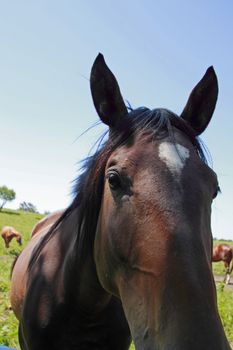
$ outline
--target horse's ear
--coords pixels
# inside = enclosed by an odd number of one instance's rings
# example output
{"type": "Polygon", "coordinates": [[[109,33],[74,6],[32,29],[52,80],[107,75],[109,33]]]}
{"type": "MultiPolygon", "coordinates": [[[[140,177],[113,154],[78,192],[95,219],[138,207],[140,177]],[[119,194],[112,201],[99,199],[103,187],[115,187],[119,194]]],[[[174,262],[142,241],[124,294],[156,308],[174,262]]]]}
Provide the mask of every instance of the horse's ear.
{"type": "Polygon", "coordinates": [[[106,64],[103,55],[99,54],[96,59],[92,67],[90,79],[90,84],[93,101],[97,112],[101,120],[111,128],[114,128],[120,121],[123,117],[127,115],[127,109],[124,103],[117,81],[115,77],[106,64]]]}
{"type": "Polygon", "coordinates": [[[192,91],[190,95],[187,103],[181,115],[182,118],[191,126],[194,131],[196,135],[200,135],[206,128],[211,118],[214,111],[217,99],[218,93],[218,84],[217,77],[213,68],[214,67],[209,67],[203,77],[200,81],[195,87],[192,91]]]}

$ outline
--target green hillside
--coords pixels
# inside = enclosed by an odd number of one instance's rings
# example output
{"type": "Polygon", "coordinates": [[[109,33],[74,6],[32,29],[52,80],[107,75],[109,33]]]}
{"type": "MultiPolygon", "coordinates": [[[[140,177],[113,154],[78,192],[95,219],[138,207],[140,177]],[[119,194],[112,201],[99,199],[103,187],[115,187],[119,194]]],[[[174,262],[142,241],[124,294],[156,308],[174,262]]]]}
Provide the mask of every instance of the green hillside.
{"type": "Polygon", "coordinates": [[[43,216],[43,215],[36,213],[26,212],[22,211],[18,211],[7,209],[3,209],[0,213],[0,228],[2,228],[2,226],[12,226],[18,231],[22,234],[26,241],[29,239],[32,228],[36,222],[40,220],[43,216]]]}

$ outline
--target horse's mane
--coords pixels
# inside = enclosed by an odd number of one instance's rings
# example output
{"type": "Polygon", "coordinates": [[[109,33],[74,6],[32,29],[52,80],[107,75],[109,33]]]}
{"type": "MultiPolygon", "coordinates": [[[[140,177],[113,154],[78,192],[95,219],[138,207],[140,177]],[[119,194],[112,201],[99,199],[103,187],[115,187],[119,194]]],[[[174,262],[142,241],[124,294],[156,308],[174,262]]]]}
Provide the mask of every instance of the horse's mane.
{"type": "Polygon", "coordinates": [[[153,109],[153,110],[143,107],[134,110],[131,109],[127,116],[122,121],[111,135],[107,141],[103,141],[104,137],[102,136],[95,154],[86,158],[82,163],[82,172],[75,182],[74,191],[74,198],[71,204],[51,228],[36,247],[32,255],[29,265],[30,270],[46,243],[55,235],[60,224],[76,210],[77,214],[76,251],[79,262],[83,261],[82,257],[86,256],[92,252],[96,227],[100,209],[104,182],[105,167],[108,159],[112,152],[120,146],[132,143],[135,136],[140,133],[146,133],[150,132],[154,138],[161,138],[168,135],[174,143],[173,126],[185,133],[192,143],[203,162],[208,163],[204,153],[203,146],[192,130],[184,120],[172,112],[166,109],[153,109]]]}

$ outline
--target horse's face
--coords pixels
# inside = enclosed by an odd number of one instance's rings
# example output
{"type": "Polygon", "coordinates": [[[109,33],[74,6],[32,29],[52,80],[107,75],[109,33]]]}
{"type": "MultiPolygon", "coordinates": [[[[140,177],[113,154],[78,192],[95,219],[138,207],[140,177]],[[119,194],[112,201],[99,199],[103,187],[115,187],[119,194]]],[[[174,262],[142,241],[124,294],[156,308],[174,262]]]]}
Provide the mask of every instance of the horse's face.
{"type": "Polygon", "coordinates": [[[158,285],[160,279],[169,278],[169,270],[176,264],[179,273],[186,270],[190,265],[189,272],[197,277],[197,271],[191,266],[205,262],[205,268],[210,269],[212,247],[211,247],[210,210],[212,201],[218,187],[216,175],[199,157],[192,144],[182,132],[175,130],[175,144],[167,138],[154,141],[150,134],[138,135],[131,146],[123,146],[115,151],[110,157],[106,166],[104,191],[96,241],[96,258],[101,260],[100,266],[104,273],[100,273],[106,287],[119,296],[118,274],[122,278],[122,272],[128,276],[137,275],[139,279],[144,274],[151,276],[153,281],[158,285]],[[102,253],[107,251],[106,256],[102,253]]]}
{"type": "MultiPolygon", "coordinates": [[[[212,285],[211,268],[211,248],[210,210],[212,200],[218,186],[216,176],[200,159],[189,140],[177,130],[175,137],[176,141],[175,145],[167,138],[153,142],[150,135],[138,136],[133,145],[120,147],[111,155],[106,166],[104,191],[95,244],[95,256],[98,274],[102,285],[105,289],[121,298],[123,303],[127,319],[133,318],[132,334],[137,336],[142,322],[154,336],[158,330],[154,327],[160,326],[176,315],[168,315],[169,305],[177,303],[184,313],[182,322],[187,322],[187,313],[194,313],[197,304],[205,302],[201,300],[199,283],[207,285],[212,285]],[[161,307],[165,307],[165,314],[161,315],[161,307]],[[190,303],[188,312],[187,303],[190,303]]],[[[213,286],[204,293],[208,299],[213,298],[213,286]]],[[[177,332],[174,324],[171,324],[172,331],[177,332]]],[[[194,327],[194,321],[190,318],[189,323],[194,327]]],[[[181,312],[175,317],[181,317],[181,312]]]]}
{"type": "MultiPolygon", "coordinates": [[[[173,127],[173,140],[168,136],[156,138],[148,131],[137,133],[125,144],[115,150],[108,159],[105,171],[105,182],[95,241],[94,253],[98,277],[104,289],[120,298],[128,321],[135,344],[137,349],[168,349],[172,348],[181,350],[192,349],[228,349],[216,308],[215,289],[211,269],[212,241],[210,223],[211,204],[218,188],[216,175],[200,158],[194,146],[187,135],[177,128],[173,127]]],[[[126,111],[114,78],[104,64],[100,56],[92,69],[92,92],[95,105],[102,120],[110,126],[110,135],[117,132],[117,116],[122,119],[126,111]]],[[[196,135],[203,131],[211,118],[217,96],[217,81],[213,71],[208,71],[196,88],[207,94],[200,97],[208,99],[207,104],[195,101],[200,91],[194,89],[181,118],[188,120],[196,135]],[[205,115],[199,121],[190,114],[205,115]]]]}

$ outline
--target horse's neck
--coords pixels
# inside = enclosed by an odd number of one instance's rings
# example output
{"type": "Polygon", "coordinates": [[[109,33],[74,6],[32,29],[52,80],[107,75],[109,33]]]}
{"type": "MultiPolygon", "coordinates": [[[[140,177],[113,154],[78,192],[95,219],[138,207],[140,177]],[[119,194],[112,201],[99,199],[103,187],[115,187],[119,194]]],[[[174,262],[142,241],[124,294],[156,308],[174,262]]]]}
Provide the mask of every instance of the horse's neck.
{"type": "Polygon", "coordinates": [[[92,250],[80,258],[78,250],[77,238],[78,234],[78,209],[68,216],[61,225],[59,231],[61,246],[66,246],[66,249],[63,269],[65,286],[64,287],[68,299],[73,299],[78,304],[85,306],[86,312],[90,311],[92,313],[106,306],[106,304],[110,301],[111,297],[101,286],[97,276],[92,250]]]}
{"type": "Polygon", "coordinates": [[[35,322],[28,322],[25,326],[28,332],[34,334],[38,331],[37,336],[30,341],[36,345],[31,349],[48,349],[52,343],[52,349],[105,349],[120,350],[128,349],[130,341],[130,334],[120,301],[108,294],[100,285],[95,269],[94,261],[91,253],[85,255],[80,263],[77,253],[77,244],[78,212],[74,212],[64,219],[58,226],[50,240],[44,245],[38,258],[32,267],[29,276],[28,289],[24,306],[25,315],[30,315],[30,319],[36,318],[35,322]],[[40,338],[41,329],[46,336],[40,338]],[[54,338],[53,329],[58,329],[54,338]],[[39,327],[35,331],[35,324],[39,327]]]}

